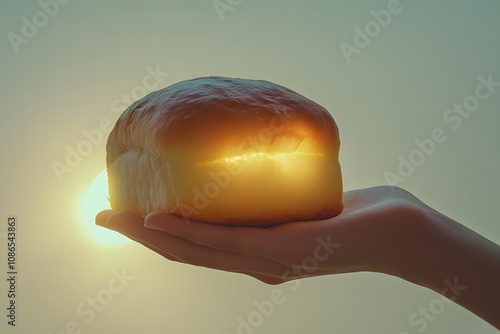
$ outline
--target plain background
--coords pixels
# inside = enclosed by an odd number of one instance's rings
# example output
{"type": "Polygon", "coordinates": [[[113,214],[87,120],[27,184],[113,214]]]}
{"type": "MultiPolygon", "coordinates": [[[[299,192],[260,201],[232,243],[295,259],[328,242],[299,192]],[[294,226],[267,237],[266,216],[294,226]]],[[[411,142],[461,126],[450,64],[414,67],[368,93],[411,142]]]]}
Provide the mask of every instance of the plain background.
{"type": "MultiPolygon", "coordinates": [[[[268,299],[272,290],[280,288],[286,299],[252,331],[256,333],[496,333],[495,329],[457,305],[447,304],[424,329],[409,322],[410,315],[436,302],[436,293],[392,277],[368,273],[349,274],[304,280],[295,292],[287,284],[272,288],[248,277],[169,262],[137,244],[104,245],[83,232],[84,219],[78,208],[89,183],[104,169],[105,138],[60,181],[53,170],[53,162],[64,163],[67,146],[74,148],[85,138],[82,131],[97,128],[102,119],[116,120],[119,115],[111,106],[116,99],[140,86],[149,66],[168,73],[157,89],[182,80],[209,75],[264,79],[289,87],[328,108],[341,128],[341,161],[346,190],[386,184],[385,171],[397,172],[399,155],[407,158],[416,147],[414,140],[428,138],[433,128],[442,128],[448,137],[401,185],[433,207],[499,244],[500,240],[499,214],[500,188],[500,89],[494,92],[454,131],[443,119],[444,112],[474,93],[480,75],[500,82],[500,3],[496,1],[401,1],[401,11],[348,62],[339,47],[342,42],[354,45],[355,29],[375,20],[371,12],[386,9],[389,1],[272,1],[256,0],[230,1],[234,6],[220,18],[211,0],[167,1],[72,1],[60,6],[57,13],[15,52],[8,33],[22,34],[23,17],[30,21],[42,8],[38,1],[0,2],[0,102],[1,114],[0,137],[0,236],[5,237],[8,214],[19,217],[18,325],[15,330],[6,325],[6,281],[2,279],[0,295],[1,333],[60,333],[69,321],[77,323],[82,333],[238,333],[238,318],[247,319],[257,309],[253,302],[268,299]],[[75,309],[107,288],[114,271],[124,270],[135,278],[88,322],[75,309]]],[[[0,268],[6,272],[6,240],[0,243],[0,268]]]]}

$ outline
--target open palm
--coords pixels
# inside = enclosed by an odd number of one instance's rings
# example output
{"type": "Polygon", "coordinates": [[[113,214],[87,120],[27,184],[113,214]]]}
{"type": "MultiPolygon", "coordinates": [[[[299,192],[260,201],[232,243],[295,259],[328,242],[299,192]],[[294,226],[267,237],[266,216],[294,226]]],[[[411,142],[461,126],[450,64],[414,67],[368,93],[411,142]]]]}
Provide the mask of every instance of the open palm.
{"type": "Polygon", "coordinates": [[[409,193],[399,188],[384,186],[351,191],[345,193],[343,198],[344,210],[339,216],[328,219],[315,221],[297,221],[266,228],[227,226],[197,221],[187,221],[183,218],[163,212],[153,212],[143,218],[129,211],[103,211],[96,218],[97,224],[117,231],[142,244],[170,260],[226,271],[247,274],[269,284],[277,284],[294,279],[336,273],[363,271],[391,272],[392,260],[398,253],[398,248],[413,242],[418,247],[418,237],[413,226],[419,222],[425,205],[409,193]]]}

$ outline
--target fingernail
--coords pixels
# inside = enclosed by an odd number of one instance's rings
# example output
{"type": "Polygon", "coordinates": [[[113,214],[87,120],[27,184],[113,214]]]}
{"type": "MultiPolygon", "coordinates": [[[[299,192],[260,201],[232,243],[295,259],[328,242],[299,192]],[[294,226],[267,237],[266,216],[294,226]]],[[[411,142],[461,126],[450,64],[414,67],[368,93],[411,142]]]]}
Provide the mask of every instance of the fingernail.
{"type": "Polygon", "coordinates": [[[164,219],[163,216],[166,213],[162,212],[150,212],[144,219],[144,227],[149,228],[155,228],[155,222],[159,220],[159,217],[163,217],[161,218],[164,219]]]}
{"type": "Polygon", "coordinates": [[[117,215],[116,213],[112,213],[105,222],[104,227],[111,229],[116,230],[121,228],[122,222],[121,220],[116,217],[120,215],[117,215]]]}
{"type": "Polygon", "coordinates": [[[148,219],[148,216],[146,216],[144,220],[144,227],[149,228],[153,228],[155,227],[154,220],[148,219]]]}
{"type": "Polygon", "coordinates": [[[108,214],[105,212],[101,212],[97,214],[95,218],[95,224],[99,226],[105,227],[108,217],[109,219],[109,214],[108,214]]]}
{"type": "Polygon", "coordinates": [[[120,221],[119,221],[115,219],[109,219],[108,217],[108,219],[105,223],[104,227],[115,230],[120,228],[120,221]]]}

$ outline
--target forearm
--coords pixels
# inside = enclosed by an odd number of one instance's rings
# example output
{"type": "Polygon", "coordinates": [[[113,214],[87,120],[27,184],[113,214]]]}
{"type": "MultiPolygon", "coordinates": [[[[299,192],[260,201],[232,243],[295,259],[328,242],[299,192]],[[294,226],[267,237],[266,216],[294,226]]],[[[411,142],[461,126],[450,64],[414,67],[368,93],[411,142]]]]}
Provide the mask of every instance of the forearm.
{"type": "Polygon", "coordinates": [[[421,247],[416,247],[412,239],[408,244],[408,259],[412,262],[401,263],[402,270],[399,276],[414,283],[431,289],[441,294],[467,309],[499,329],[500,329],[500,247],[494,243],[453,220],[433,210],[429,210],[415,235],[420,237],[421,247]]]}

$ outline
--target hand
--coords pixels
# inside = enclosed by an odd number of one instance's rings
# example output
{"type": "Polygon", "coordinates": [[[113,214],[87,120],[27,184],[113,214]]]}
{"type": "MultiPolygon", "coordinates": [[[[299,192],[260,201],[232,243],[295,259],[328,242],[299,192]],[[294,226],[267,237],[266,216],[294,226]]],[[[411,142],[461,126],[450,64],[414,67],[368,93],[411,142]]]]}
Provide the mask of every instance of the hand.
{"type": "Polygon", "coordinates": [[[268,284],[277,284],[299,278],[347,272],[370,271],[389,274],[431,289],[453,300],[500,330],[500,290],[497,285],[500,280],[500,247],[494,243],[455,221],[430,208],[408,192],[396,187],[381,186],[346,192],[343,198],[344,210],[338,217],[317,221],[298,221],[267,228],[237,227],[219,225],[196,221],[185,222],[184,218],[161,212],[153,212],[143,218],[129,211],[103,211],[96,218],[96,224],[116,230],[170,260],[232,272],[246,274],[268,284]],[[457,285],[456,295],[450,296],[450,281],[457,285]]]}
{"type": "Polygon", "coordinates": [[[398,248],[414,244],[419,247],[419,233],[415,233],[422,218],[422,203],[408,192],[394,187],[383,186],[347,192],[343,196],[344,210],[339,216],[329,219],[317,221],[298,221],[267,228],[237,227],[219,225],[196,221],[186,222],[183,218],[162,212],[154,212],[143,218],[129,211],[104,211],[99,214],[96,220],[98,224],[115,230],[142,244],[168,259],[185,263],[249,275],[269,284],[276,284],[299,278],[345,272],[366,271],[393,272],[397,270],[390,259],[400,254],[398,248]]]}

